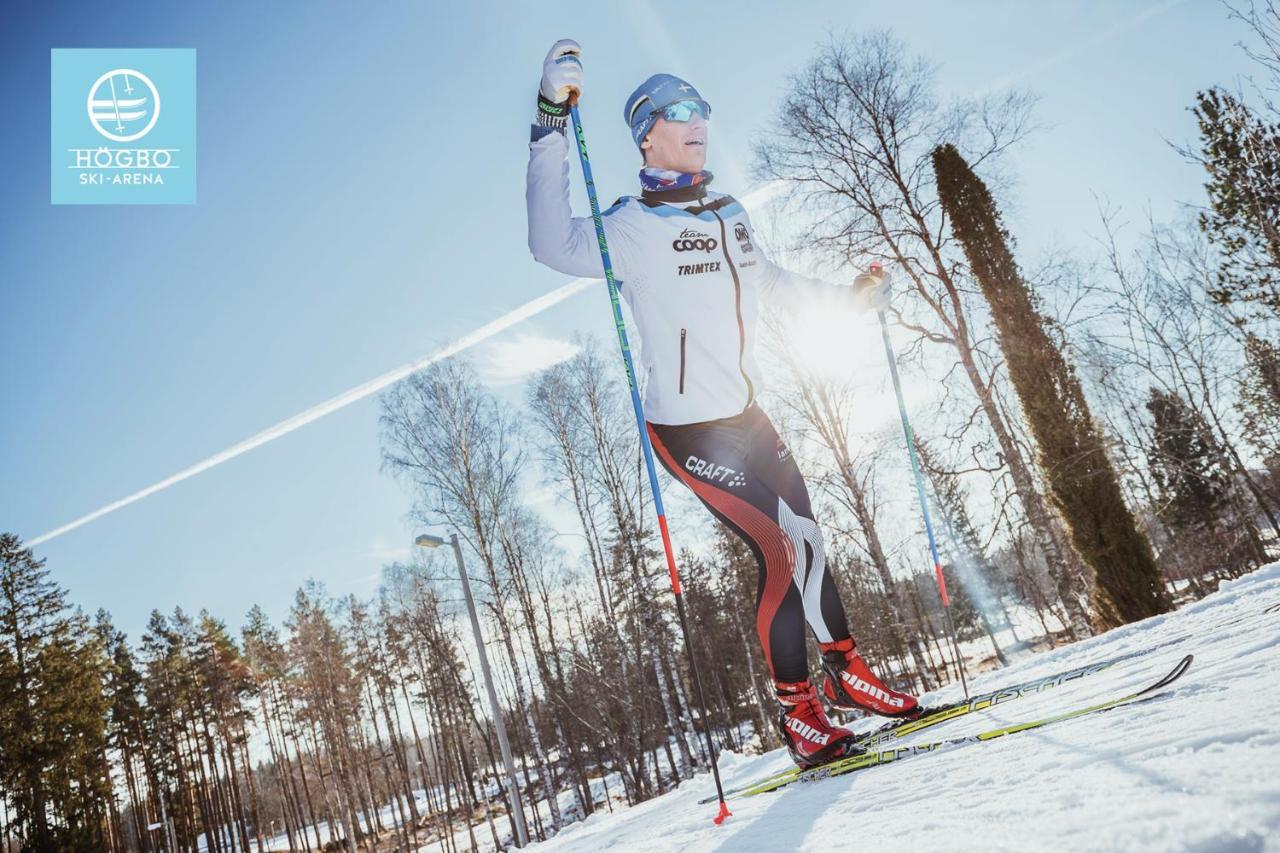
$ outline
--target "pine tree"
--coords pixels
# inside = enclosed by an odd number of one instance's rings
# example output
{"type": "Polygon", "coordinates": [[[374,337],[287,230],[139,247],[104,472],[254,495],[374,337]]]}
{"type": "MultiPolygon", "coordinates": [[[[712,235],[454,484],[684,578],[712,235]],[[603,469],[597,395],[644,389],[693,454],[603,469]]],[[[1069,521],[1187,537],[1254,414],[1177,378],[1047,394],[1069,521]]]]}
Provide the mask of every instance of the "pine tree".
{"type": "Polygon", "coordinates": [[[1231,475],[1223,454],[1204,420],[1175,393],[1152,388],[1146,406],[1153,419],[1152,444],[1148,452],[1148,461],[1157,490],[1163,500],[1159,510],[1162,520],[1178,529],[1202,531],[1222,514],[1231,492],[1231,475]]]}
{"type": "Polygon", "coordinates": [[[142,677],[123,633],[114,628],[106,611],[100,610],[97,615],[95,629],[99,636],[107,661],[103,687],[107,710],[107,746],[116,752],[124,774],[125,790],[129,799],[126,813],[131,825],[131,832],[145,846],[149,822],[137,772],[138,763],[146,749],[145,713],[141,703],[142,677]]]}
{"type": "Polygon", "coordinates": [[[1259,119],[1247,105],[1223,89],[1216,88],[1197,93],[1194,112],[1201,131],[1201,151],[1198,158],[1208,173],[1206,188],[1210,205],[1200,216],[1200,224],[1207,236],[1221,248],[1225,261],[1220,269],[1215,297],[1225,304],[1240,303],[1259,305],[1273,317],[1280,317],[1280,124],[1269,124],[1259,119]]]}
{"type": "Polygon", "coordinates": [[[917,441],[919,457],[933,493],[933,504],[939,520],[940,545],[949,562],[944,567],[944,577],[952,602],[953,619],[959,631],[964,626],[977,627],[987,634],[997,659],[1003,666],[1009,663],[996,638],[991,618],[997,609],[1003,610],[1003,580],[985,553],[966,506],[967,496],[959,475],[943,469],[931,448],[923,442],[917,441]]]}
{"type": "Polygon", "coordinates": [[[1280,421],[1280,346],[1249,333],[1245,339],[1246,372],[1239,384],[1240,407],[1244,422],[1246,440],[1266,458],[1280,462],[1280,421]]]}
{"type": "Polygon", "coordinates": [[[1203,416],[1175,393],[1152,388],[1146,405],[1153,419],[1152,444],[1148,452],[1148,463],[1161,503],[1157,509],[1159,517],[1181,541],[1175,551],[1193,551],[1201,572],[1211,567],[1204,564],[1211,560],[1234,574],[1260,554],[1256,533],[1235,487],[1230,461],[1203,416]]]}
{"type": "Polygon", "coordinates": [[[45,772],[60,849],[104,849],[109,845],[110,809],[114,807],[114,794],[103,759],[106,747],[105,725],[107,709],[102,687],[106,661],[101,644],[88,618],[77,609],[63,614],[53,636],[43,645],[38,658],[38,688],[35,708],[39,739],[47,745],[44,753],[51,761],[45,772]]]}
{"type": "Polygon", "coordinates": [[[337,814],[345,825],[342,835],[346,848],[354,852],[365,836],[357,816],[360,806],[355,764],[355,730],[361,719],[361,686],[354,672],[349,644],[336,625],[332,614],[333,604],[319,583],[312,581],[296,593],[288,624],[292,632],[289,648],[290,656],[294,662],[303,719],[311,725],[324,749],[328,784],[334,795],[337,814]]]}
{"type": "Polygon", "coordinates": [[[1071,531],[1074,546],[1096,575],[1094,605],[1096,617],[1104,624],[1122,624],[1166,611],[1169,605],[1150,545],[1124,502],[1117,475],[1107,455],[1074,371],[1049,333],[1051,322],[1038,311],[1015,261],[991,194],[953,145],[946,144],[934,150],[933,159],[940,201],[990,307],[1009,374],[1038,447],[1038,460],[1050,488],[1052,498],[1071,531]]]}
{"type": "Polygon", "coordinates": [[[88,849],[106,846],[103,805],[112,794],[101,760],[105,749],[105,705],[102,694],[103,654],[87,618],[67,605],[64,592],[50,579],[44,565],[13,534],[0,534],[0,791],[6,792],[14,814],[14,822],[27,850],[88,849]]]}
{"type": "MultiPolygon", "coordinates": [[[[212,832],[218,823],[212,813],[207,776],[195,740],[195,709],[199,700],[189,647],[190,619],[177,608],[172,619],[153,609],[141,641],[140,658],[144,668],[143,692],[146,698],[148,742],[152,745],[148,770],[148,784],[154,800],[154,810],[172,820],[174,834],[178,840],[192,846],[201,832],[212,832]]],[[[212,845],[216,845],[216,835],[209,835],[212,845]]]]}
{"type": "Polygon", "coordinates": [[[278,632],[260,606],[254,605],[246,616],[246,623],[242,629],[244,657],[251,678],[255,681],[262,726],[278,787],[278,805],[274,812],[280,815],[291,851],[297,843],[307,846],[305,827],[309,822],[306,812],[310,802],[294,771],[294,760],[289,751],[289,739],[286,720],[282,708],[281,687],[287,672],[287,654],[278,632]]]}
{"type": "Polygon", "coordinates": [[[248,714],[246,703],[253,693],[254,685],[247,666],[236,644],[223,623],[202,611],[196,630],[193,662],[198,679],[203,733],[208,763],[216,770],[220,761],[227,778],[216,780],[220,793],[220,808],[228,824],[226,831],[237,833],[240,846],[247,849],[249,845],[245,816],[249,811],[241,797],[242,775],[249,769],[239,766],[237,755],[246,737],[244,728],[248,714]]]}

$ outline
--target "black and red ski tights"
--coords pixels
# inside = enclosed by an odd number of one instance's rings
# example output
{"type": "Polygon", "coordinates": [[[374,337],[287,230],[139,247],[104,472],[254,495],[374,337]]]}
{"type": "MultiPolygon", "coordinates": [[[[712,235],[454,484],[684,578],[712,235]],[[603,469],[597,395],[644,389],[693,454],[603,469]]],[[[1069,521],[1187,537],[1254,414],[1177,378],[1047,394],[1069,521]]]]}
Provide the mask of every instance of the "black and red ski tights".
{"type": "Polygon", "coordinates": [[[756,626],[764,655],[776,682],[805,682],[809,677],[804,634],[806,619],[820,643],[827,644],[850,638],[845,612],[830,574],[826,571],[822,536],[814,519],[807,488],[793,457],[764,412],[754,403],[741,414],[719,420],[681,425],[647,424],[653,447],[664,467],[685,485],[750,547],[759,565],[756,626]]]}

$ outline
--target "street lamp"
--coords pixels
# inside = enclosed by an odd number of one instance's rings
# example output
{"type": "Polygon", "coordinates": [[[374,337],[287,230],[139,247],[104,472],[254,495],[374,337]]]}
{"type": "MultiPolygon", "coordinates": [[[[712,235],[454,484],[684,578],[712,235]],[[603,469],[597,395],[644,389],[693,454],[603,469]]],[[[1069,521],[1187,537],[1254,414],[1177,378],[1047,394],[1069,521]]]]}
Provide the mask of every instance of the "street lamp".
{"type": "MultiPolygon", "coordinates": [[[[512,806],[512,817],[515,825],[518,847],[525,847],[528,842],[522,799],[501,709],[498,700],[474,602],[471,592],[458,538],[455,532],[447,541],[453,547],[465,600],[469,615],[501,752],[509,782],[512,806]]],[[[415,538],[415,544],[424,548],[437,548],[446,545],[446,539],[428,534],[421,534],[415,538]]]]}

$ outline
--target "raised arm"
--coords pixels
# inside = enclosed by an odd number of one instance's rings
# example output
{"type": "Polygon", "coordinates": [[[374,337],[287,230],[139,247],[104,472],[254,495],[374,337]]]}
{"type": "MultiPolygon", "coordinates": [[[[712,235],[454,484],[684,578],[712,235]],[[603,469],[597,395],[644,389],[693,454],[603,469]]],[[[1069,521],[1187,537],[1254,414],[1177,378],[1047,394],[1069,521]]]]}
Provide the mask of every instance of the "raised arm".
{"type": "MultiPolygon", "coordinates": [[[[603,266],[591,217],[573,217],[570,201],[567,125],[569,95],[582,90],[582,69],[579,61],[580,49],[574,40],[564,39],[554,45],[544,61],[543,76],[538,98],[538,112],[531,133],[526,192],[529,249],[537,261],[566,275],[603,278],[603,266]]],[[[610,216],[604,221],[615,277],[625,279],[629,249],[627,232],[610,216]]]]}

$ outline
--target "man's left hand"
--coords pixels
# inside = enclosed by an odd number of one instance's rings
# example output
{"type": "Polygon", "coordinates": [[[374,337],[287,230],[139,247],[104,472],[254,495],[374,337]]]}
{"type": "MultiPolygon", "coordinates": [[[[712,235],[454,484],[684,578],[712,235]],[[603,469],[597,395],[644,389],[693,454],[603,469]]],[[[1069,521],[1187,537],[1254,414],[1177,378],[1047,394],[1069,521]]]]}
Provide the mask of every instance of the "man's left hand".
{"type": "Polygon", "coordinates": [[[884,311],[891,306],[891,283],[889,274],[878,264],[873,264],[868,271],[860,274],[856,277],[852,286],[855,305],[861,310],[884,311]]]}

